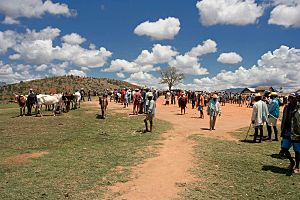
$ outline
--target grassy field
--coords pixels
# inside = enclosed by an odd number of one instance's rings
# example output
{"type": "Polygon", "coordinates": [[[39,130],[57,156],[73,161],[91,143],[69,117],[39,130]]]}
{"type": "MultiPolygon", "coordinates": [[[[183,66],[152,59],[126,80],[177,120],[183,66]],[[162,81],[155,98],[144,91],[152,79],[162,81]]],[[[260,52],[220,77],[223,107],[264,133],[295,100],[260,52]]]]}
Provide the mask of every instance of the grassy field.
{"type": "MultiPolygon", "coordinates": [[[[280,142],[269,142],[257,143],[224,141],[210,138],[201,137],[201,135],[190,137],[198,143],[195,149],[195,157],[197,158],[195,162],[196,167],[192,172],[199,180],[198,182],[188,185],[187,189],[182,195],[183,199],[284,199],[295,200],[300,198],[300,174],[289,175],[287,168],[289,161],[278,157],[278,153],[280,149],[280,142]]],[[[243,141],[247,129],[242,129],[232,134],[243,141]]],[[[254,139],[251,136],[247,139],[254,139]]],[[[293,149],[291,151],[293,156],[293,149]]]]}
{"type": "Polygon", "coordinates": [[[43,113],[47,116],[39,117],[16,117],[19,113],[18,107],[10,105],[5,106],[1,105],[0,110],[0,200],[35,199],[61,199],[65,198],[76,199],[90,199],[101,198],[107,187],[117,182],[122,182],[129,179],[130,167],[141,162],[146,158],[153,156],[155,152],[147,150],[147,146],[155,144],[155,141],[160,138],[160,134],[171,126],[168,123],[157,120],[152,134],[148,133],[143,134],[141,131],[144,127],[142,116],[136,117],[129,117],[123,114],[118,114],[109,112],[107,118],[104,120],[97,118],[98,109],[92,106],[84,105],[79,109],[60,116],[53,117],[51,112],[43,113]],[[39,157],[22,160],[27,155],[31,155],[40,152],[44,152],[49,153],[39,157]]]}

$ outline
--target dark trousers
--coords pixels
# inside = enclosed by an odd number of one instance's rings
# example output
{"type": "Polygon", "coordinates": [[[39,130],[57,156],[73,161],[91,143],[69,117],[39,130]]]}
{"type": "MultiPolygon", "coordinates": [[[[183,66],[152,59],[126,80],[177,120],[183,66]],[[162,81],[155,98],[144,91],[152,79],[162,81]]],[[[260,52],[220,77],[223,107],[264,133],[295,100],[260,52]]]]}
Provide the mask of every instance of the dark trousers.
{"type": "Polygon", "coordinates": [[[260,126],[255,127],[255,130],[253,142],[256,142],[256,139],[258,135],[258,129],[260,132],[260,137],[259,142],[261,142],[263,137],[263,125],[258,125],[260,126]]]}
{"type": "MultiPolygon", "coordinates": [[[[268,137],[269,140],[271,140],[272,132],[272,126],[267,125],[268,137]]],[[[276,126],[273,126],[274,133],[275,137],[275,140],[278,140],[278,131],[276,126]]]]}

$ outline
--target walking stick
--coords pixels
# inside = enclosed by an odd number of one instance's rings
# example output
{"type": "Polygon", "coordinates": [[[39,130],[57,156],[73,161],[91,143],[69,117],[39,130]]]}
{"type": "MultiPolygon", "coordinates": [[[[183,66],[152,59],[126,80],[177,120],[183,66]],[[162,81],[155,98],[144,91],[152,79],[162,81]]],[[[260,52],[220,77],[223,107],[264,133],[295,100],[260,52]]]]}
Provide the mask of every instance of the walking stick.
{"type": "Polygon", "coordinates": [[[246,135],[246,136],[244,140],[245,142],[247,138],[249,133],[252,126],[252,122],[251,122],[247,132],[246,135]]]}

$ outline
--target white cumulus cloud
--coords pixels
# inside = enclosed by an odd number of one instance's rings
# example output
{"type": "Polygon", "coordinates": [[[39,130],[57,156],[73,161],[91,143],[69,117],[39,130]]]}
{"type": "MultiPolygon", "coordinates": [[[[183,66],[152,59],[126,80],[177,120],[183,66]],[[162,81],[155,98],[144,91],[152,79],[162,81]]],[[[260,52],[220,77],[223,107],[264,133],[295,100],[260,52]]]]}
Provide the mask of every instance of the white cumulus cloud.
{"type": "Polygon", "coordinates": [[[169,65],[169,66],[177,68],[180,72],[187,74],[197,75],[201,75],[208,74],[208,72],[206,68],[202,68],[200,62],[199,64],[198,59],[199,58],[190,56],[187,54],[183,55],[180,55],[176,56],[176,58],[168,63],[169,65]]]}
{"type": "Polygon", "coordinates": [[[300,74],[300,49],[290,48],[286,46],[281,46],[280,48],[275,50],[272,52],[268,52],[261,56],[261,59],[258,60],[257,64],[248,69],[241,66],[237,70],[233,71],[223,71],[211,78],[207,77],[200,79],[194,79],[194,83],[196,87],[211,91],[229,88],[258,86],[259,85],[269,85],[278,88],[282,87],[287,90],[295,90],[300,88],[300,84],[299,80],[300,74]]]}
{"type": "Polygon", "coordinates": [[[81,44],[87,40],[79,35],[80,34],[75,33],[71,33],[71,34],[66,35],[62,37],[62,40],[67,43],[72,44],[81,44]]]}
{"type": "Polygon", "coordinates": [[[196,7],[198,8],[201,22],[203,25],[208,26],[219,24],[245,25],[250,24],[255,24],[258,18],[262,16],[264,11],[263,6],[259,5],[253,0],[203,0],[197,2],[196,7]]]}
{"type": "Polygon", "coordinates": [[[73,69],[74,70],[70,70],[68,73],[68,75],[80,76],[81,77],[86,77],[86,73],[84,71],[73,69]]]}
{"type": "Polygon", "coordinates": [[[121,78],[125,78],[125,77],[124,73],[120,72],[116,73],[117,77],[121,78]]]}
{"type": "Polygon", "coordinates": [[[220,54],[220,55],[217,60],[218,62],[228,64],[235,64],[241,62],[243,60],[241,56],[238,54],[234,52],[230,52],[228,53],[224,53],[220,54]]]}
{"type": "Polygon", "coordinates": [[[128,78],[124,80],[133,84],[144,86],[156,87],[156,88],[160,86],[159,84],[160,80],[160,78],[156,78],[156,77],[149,73],[140,71],[140,72],[135,73],[131,74],[129,78],[128,78]]]}
{"type": "Polygon", "coordinates": [[[213,53],[217,51],[217,46],[216,42],[210,39],[209,39],[205,41],[204,41],[202,45],[200,44],[195,47],[194,47],[188,52],[186,53],[190,56],[194,57],[198,57],[204,55],[204,54],[213,53]]]}
{"type": "Polygon", "coordinates": [[[3,23],[12,24],[17,24],[19,23],[18,18],[21,17],[34,18],[38,18],[42,17],[46,13],[54,15],[62,15],[67,16],[67,17],[76,15],[76,11],[69,9],[68,5],[67,4],[59,3],[54,3],[50,0],[42,1],[44,0],[1,0],[0,3],[0,13],[2,13],[5,17],[3,23]]]}
{"type": "Polygon", "coordinates": [[[3,32],[1,30],[0,33],[0,54],[2,54],[6,53],[7,49],[13,47],[16,43],[16,35],[14,31],[8,30],[3,32]]]}
{"type": "Polygon", "coordinates": [[[275,7],[271,12],[270,17],[268,21],[269,24],[273,24],[283,26],[287,28],[288,27],[300,27],[300,1],[298,0],[295,1],[291,0],[289,1],[275,1],[276,6],[275,7]]]}
{"type": "Polygon", "coordinates": [[[142,35],[148,36],[155,40],[173,39],[178,33],[180,29],[180,23],[179,19],[173,17],[169,17],[164,19],[159,19],[159,20],[155,22],[151,22],[147,21],[140,24],[135,28],[134,33],[140,36],[144,36],[142,35]]]}
{"type": "Polygon", "coordinates": [[[168,61],[173,60],[171,59],[179,53],[170,46],[164,46],[159,44],[155,44],[154,46],[153,44],[152,52],[150,52],[147,50],[143,50],[140,55],[139,55],[135,61],[137,63],[140,65],[150,65],[168,62],[168,61]]]}
{"type": "Polygon", "coordinates": [[[111,52],[102,47],[99,49],[85,49],[79,45],[86,40],[79,35],[75,33],[70,34],[63,37],[62,39],[64,42],[59,46],[54,46],[52,41],[60,35],[60,30],[56,28],[48,27],[39,31],[26,29],[26,33],[19,33],[11,31],[0,32],[0,41],[3,41],[0,44],[0,53],[5,53],[9,47],[14,50],[14,54],[13,54],[8,57],[12,60],[20,60],[30,64],[38,65],[47,64],[57,60],[64,62],[69,62],[77,66],[93,68],[98,67],[102,67],[106,63],[108,59],[112,54],[111,52]]]}

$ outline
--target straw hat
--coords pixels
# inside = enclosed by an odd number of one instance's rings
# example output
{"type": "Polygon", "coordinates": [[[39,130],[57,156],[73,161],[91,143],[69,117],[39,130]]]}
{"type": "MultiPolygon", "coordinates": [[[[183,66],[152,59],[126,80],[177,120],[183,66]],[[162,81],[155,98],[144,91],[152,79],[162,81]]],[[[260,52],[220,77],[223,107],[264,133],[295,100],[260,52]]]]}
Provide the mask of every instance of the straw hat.
{"type": "Polygon", "coordinates": [[[261,94],[260,93],[256,93],[255,96],[256,97],[261,97],[261,94]]]}
{"type": "Polygon", "coordinates": [[[271,92],[269,96],[277,96],[279,95],[275,92],[271,92]]]}

